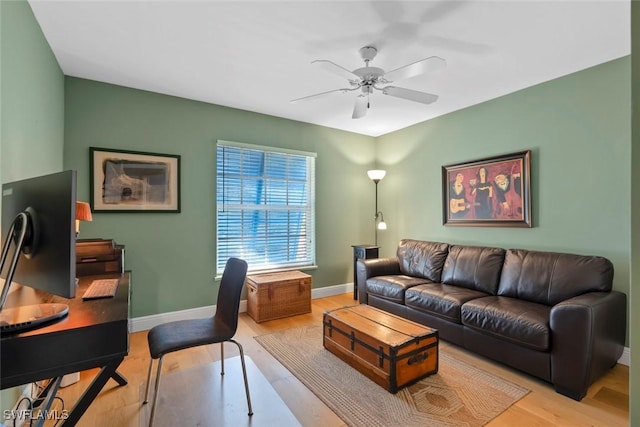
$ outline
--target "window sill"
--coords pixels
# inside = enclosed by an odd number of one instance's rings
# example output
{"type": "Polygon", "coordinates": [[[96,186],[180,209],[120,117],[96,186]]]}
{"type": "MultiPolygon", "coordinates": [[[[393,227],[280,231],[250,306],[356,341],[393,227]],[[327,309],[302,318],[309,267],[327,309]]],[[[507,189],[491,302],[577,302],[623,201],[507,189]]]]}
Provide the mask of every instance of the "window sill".
{"type": "MultiPolygon", "coordinates": [[[[247,276],[251,276],[261,274],[266,274],[282,272],[289,271],[302,271],[317,270],[318,266],[316,265],[311,265],[307,266],[293,267],[283,268],[251,271],[247,273],[247,276]]],[[[216,280],[220,280],[222,276],[217,274],[214,279],[216,280]]]]}

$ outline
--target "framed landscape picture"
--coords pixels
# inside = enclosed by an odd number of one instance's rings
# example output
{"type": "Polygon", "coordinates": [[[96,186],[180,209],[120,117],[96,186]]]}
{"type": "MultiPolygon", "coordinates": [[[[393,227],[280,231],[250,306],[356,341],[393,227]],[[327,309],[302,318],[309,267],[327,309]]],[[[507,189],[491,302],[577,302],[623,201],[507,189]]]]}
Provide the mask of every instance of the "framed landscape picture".
{"type": "Polygon", "coordinates": [[[444,226],[480,226],[503,227],[531,227],[530,162],[531,150],[462,163],[447,165],[442,167],[443,221],[444,226]]]}
{"type": "Polygon", "coordinates": [[[90,147],[90,197],[91,207],[94,212],[180,212],[180,156],[174,155],[107,149],[90,147]]]}

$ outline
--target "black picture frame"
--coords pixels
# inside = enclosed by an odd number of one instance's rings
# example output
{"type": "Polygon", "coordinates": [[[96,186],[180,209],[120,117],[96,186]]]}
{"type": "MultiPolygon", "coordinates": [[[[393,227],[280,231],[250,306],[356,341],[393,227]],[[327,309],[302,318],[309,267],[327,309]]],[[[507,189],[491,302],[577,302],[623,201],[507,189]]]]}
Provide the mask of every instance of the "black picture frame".
{"type": "Polygon", "coordinates": [[[154,212],[176,213],[180,212],[180,155],[175,155],[102,148],[90,147],[90,204],[93,212],[110,213],[131,213],[154,212]]]}
{"type": "Polygon", "coordinates": [[[531,213],[530,169],[531,150],[442,166],[443,222],[444,226],[516,227],[532,227],[531,213]]]}

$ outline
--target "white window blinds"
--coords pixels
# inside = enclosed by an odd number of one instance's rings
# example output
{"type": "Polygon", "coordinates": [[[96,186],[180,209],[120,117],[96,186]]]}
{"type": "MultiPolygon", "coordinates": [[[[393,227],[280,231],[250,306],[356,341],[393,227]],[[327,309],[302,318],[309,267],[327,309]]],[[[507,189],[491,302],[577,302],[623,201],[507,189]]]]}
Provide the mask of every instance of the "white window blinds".
{"type": "Polygon", "coordinates": [[[221,274],[228,257],[238,257],[247,261],[250,271],[309,266],[315,264],[315,154],[288,150],[283,150],[224,141],[217,142],[217,274],[221,274]]]}

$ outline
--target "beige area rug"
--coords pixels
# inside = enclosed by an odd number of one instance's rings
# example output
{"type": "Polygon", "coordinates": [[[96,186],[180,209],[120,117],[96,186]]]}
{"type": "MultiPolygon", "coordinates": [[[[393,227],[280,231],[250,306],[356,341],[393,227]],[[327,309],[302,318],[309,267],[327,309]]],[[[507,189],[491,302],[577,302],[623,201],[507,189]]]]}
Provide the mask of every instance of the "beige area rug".
{"type": "Polygon", "coordinates": [[[388,392],[323,348],[321,325],[304,328],[296,328],[273,334],[255,337],[257,341],[350,426],[457,426],[483,426],[527,394],[528,390],[452,357],[440,348],[438,373],[400,391],[395,395],[388,392]]]}

